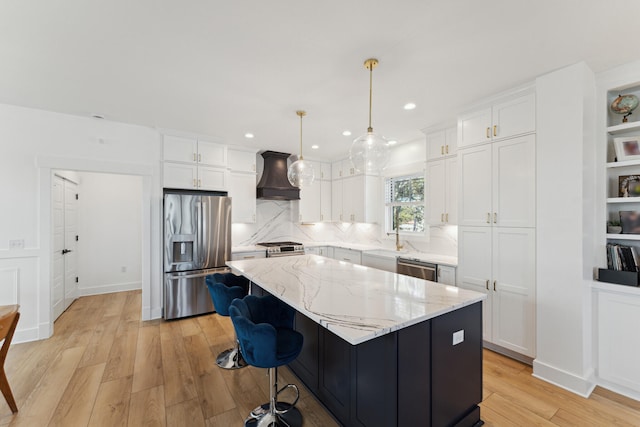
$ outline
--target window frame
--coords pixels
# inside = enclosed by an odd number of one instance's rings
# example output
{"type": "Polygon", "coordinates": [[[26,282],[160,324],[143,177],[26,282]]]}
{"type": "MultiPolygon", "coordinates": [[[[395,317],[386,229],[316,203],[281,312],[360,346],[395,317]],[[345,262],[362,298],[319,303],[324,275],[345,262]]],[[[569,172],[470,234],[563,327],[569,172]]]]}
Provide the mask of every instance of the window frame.
{"type": "Polygon", "coordinates": [[[424,169],[413,173],[404,173],[400,175],[388,176],[384,177],[383,187],[384,215],[384,229],[385,235],[389,236],[396,233],[393,227],[393,207],[398,206],[422,206],[423,210],[423,227],[422,231],[407,231],[399,230],[399,234],[405,236],[427,236],[428,230],[428,223],[426,219],[427,206],[426,193],[426,173],[424,169]],[[421,178],[423,182],[423,196],[421,201],[411,202],[398,202],[388,201],[389,187],[393,181],[405,179],[414,179],[421,178]]]}

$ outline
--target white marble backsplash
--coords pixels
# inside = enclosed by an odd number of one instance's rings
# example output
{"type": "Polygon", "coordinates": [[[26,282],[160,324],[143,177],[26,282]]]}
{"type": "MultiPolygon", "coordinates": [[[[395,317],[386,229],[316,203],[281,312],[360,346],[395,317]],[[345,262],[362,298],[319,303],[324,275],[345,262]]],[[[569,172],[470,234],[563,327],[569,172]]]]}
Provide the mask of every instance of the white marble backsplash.
{"type": "MultiPolygon", "coordinates": [[[[383,233],[382,226],[378,224],[323,223],[307,224],[301,224],[295,221],[298,216],[298,201],[289,201],[257,200],[256,224],[233,224],[232,231],[232,246],[247,246],[254,245],[259,242],[273,241],[334,242],[378,246],[385,249],[395,249],[395,235],[387,236],[383,233]]],[[[402,244],[410,251],[441,254],[451,256],[457,256],[457,226],[431,226],[428,237],[420,237],[408,240],[401,237],[402,244]]]]}

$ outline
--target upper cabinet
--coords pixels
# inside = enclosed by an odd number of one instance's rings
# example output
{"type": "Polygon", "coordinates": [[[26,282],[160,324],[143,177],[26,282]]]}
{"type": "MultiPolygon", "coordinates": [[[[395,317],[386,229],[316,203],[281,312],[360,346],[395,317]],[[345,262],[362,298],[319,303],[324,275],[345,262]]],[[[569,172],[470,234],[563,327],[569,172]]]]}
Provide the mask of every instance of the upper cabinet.
{"type": "Polygon", "coordinates": [[[228,187],[227,154],[227,147],[221,144],[189,138],[165,135],[163,143],[163,186],[166,188],[226,191],[228,187]]]}
{"type": "Polygon", "coordinates": [[[326,222],[331,221],[331,207],[332,203],[331,196],[331,164],[312,161],[309,161],[313,166],[315,178],[313,184],[300,190],[299,212],[299,222],[326,222]]]}
{"type": "Polygon", "coordinates": [[[380,176],[365,175],[355,170],[349,159],[332,163],[331,202],[331,219],[336,222],[369,223],[377,223],[381,209],[380,188],[380,176]]]}
{"type": "Polygon", "coordinates": [[[229,189],[228,193],[232,200],[232,222],[237,223],[256,223],[256,156],[257,150],[247,150],[228,147],[229,189]]]}
{"type": "Polygon", "coordinates": [[[444,129],[431,131],[427,130],[423,130],[426,135],[426,141],[427,161],[436,160],[446,157],[455,156],[457,152],[457,128],[454,126],[444,129]]]}
{"type": "Polygon", "coordinates": [[[460,116],[458,122],[458,148],[509,138],[520,135],[535,132],[536,127],[535,104],[535,93],[529,93],[524,95],[519,95],[504,101],[497,102],[488,107],[466,113],[460,116]]]}

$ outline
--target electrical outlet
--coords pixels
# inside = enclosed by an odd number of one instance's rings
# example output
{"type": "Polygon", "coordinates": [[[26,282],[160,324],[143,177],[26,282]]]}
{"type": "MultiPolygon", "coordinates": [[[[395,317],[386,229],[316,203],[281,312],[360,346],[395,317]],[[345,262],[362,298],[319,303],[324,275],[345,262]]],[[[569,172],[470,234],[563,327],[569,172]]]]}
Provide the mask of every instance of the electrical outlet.
{"type": "Polygon", "coordinates": [[[126,266],[122,266],[121,268],[121,272],[123,273],[127,272],[127,268],[126,266]]]}
{"type": "Polygon", "coordinates": [[[458,331],[453,333],[453,345],[456,345],[462,343],[464,340],[464,330],[460,330],[458,331]]]}
{"type": "Polygon", "coordinates": [[[15,240],[9,240],[9,249],[12,250],[17,250],[24,249],[24,240],[22,239],[19,239],[15,240]]]}

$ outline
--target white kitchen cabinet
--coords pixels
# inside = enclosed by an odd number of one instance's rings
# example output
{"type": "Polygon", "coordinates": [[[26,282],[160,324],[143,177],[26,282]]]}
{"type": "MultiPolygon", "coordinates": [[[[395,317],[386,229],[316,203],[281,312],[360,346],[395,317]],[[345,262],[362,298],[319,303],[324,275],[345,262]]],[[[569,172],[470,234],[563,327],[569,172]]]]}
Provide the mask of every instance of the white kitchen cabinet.
{"type": "Polygon", "coordinates": [[[361,255],[361,264],[365,266],[370,267],[377,269],[395,273],[396,271],[396,257],[384,256],[379,255],[375,254],[371,254],[364,251],[361,255]]]}
{"type": "Polygon", "coordinates": [[[165,135],[163,139],[164,140],[163,149],[163,159],[167,161],[206,165],[210,166],[227,167],[227,149],[226,145],[190,138],[180,137],[165,135]]]}
{"type": "Polygon", "coordinates": [[[262,250],[258,251],[236,252],[231,253],[231,260],[243,260],[250,259],[265,258],[266,256],[266,252],[265,250],[262,250]]]}
{"type": "Polygon", "coordinates": [[[344,261],[355,264],[361,264],[361,260],[362,252],[358,250],[355,250],[346,248],[334,247],[333,254],[333,259],[344,261]]]}
{"type": "Polygon", "coordinates": [[[339,222],[366,223],[374,223],[378,222],[380,212],[382,208],[380,196],[380,176],[365,175],[356,171],[351,165],[349,159],[339,162],[333,162],[332,167],[331,200],[331,215],[332,221],[339,222]],[[343,168],[337,176],[337,168],[343,168]],[[342,174],[341,179],[338,175],[342,174]]]}
{"type": "Polygon", "coordinates": [[[535,227],[535,135],[526,135],[466,149],[459,150],[460,186],[458,224],[462,226],[486,226],[535,227]]]}
{"type": "Polygon", "coordinates": [[[535,357],[535,228],[493,227],[459,227],[459,246],[458,283],[460,287],[488,294],[483,304],[483,332],[484,340],[515,352],[531,357],[535,357]]]}
{"type": "Polygon", "coordinates": [[[330,256],[329,256],[328,247],[326,246],[319,246],[315,247],[305,247],[305,254],[313,254],[328,257],[332,257],[330,256]]]}
{"type": "Polygon", "coordinates": [[[228,187],[228,173],[226,169],[222,168],[201,166],[170,162],[164,162],[163,167],[163,188],[186,189],[211,190],[216,191],[226,191],[228,187]]]}
{"type": "Polygon", "coordinates": [[[503,139],[534,132],[536,128],[535,103],[535,93],[529,93],[522,95],[516,95],[503,101],[493,103],[491,106],[466,113],[459,117],[457,130],[458,136],[458,149],[470,146],[503,139]]]}
{"type": "Polygon", "coordinates": [[[629,289],[617,290],[598,289],[595,293],[597,312],[597,341],[598,377],[607,382],[604,386],[615,391],[622,391],[629,395],[629,390],[636,394],[640,393],[640,370],[635,356],[640,353],[640,342],[637,330],[640,323],[640,292],[636,289],[629,289]]]}
{"type": "Polygon", "coordinates": [[[236,172],[256,173],[256,156],[257,150],[253,150],[248,151],[243,149],[229,147],[227,151],[228,165],[229,170],[236,172]]]}
{"type": "Polygon", "coordinates": [[[331,209],[332,203],[331,174],[330,176],[331,165],[327,163],[317,162],[309,162],[313,165],[315,177],[313,184],[309,186],[302,188],[300,192],[299,211],[299,216],[298,220],[301,222],[314,222],[331,221],[332,215],[331,209]]]}
{"type": "Polygon", "coordinates": [[[426,167],[426,179],[427,201],[426,205],[427,213],[426,218],[428,223],[433,225],[438,224],[457,224],[458,198],[458,182],[457,157],[450,157],[450,158],[434,161],[427,162],[426,167]]]}
{"type": "Polygon", "coordinates": [[[337,222],[344,222],[345,220],[343,214],[343,179],[333,179],[331,185],[331,215],[332,221],[337,222]]]}
{"type": "Polygon", "coordinates": [[[343,177],[343,164],[344,164],[343,160],[338,160],[340,161],[336,161],[331,164],[331,179],[334,180],[339,179],[343,177]]]}
{"type": "Polygon", "coordinates": [[[456,286],[456,268],[449,266],[438,265],[437,270],[437,282],[447,285],[456,286]]]}
{"type": "Polygon", "coordinates": [[[224,191],[228,190],[229,178],[226,168],[227,162],[227,149],[225,145],[188,138],[165,135],[163,147],[163,186],[167,188],[224,191]]]}
{"type": "Polygon", "coordinates": [[[427,161],[440,159],[444,157],[455,156],[457,152],[457,127],[449,127],[449,128],[432,131],[425,130],[426,136],[426,141],[427,161]]]}
{"type": "Polygon", "coordinates": [[[232,223],[256,223],[256,173],[232,172],[230,174],[230,181],[228,194],[232,199],[232,223]]]}
{"type": "Polygon", "coordinates": [[[381,209],[380,200],[380,178],[376,176],[364,175],[355,175],[343,179],[342,196],[342,217],[344,222],[365,223],[378,223],[379,213],[381,209]]]}
{"type": "Polygon", "coordinates": [[[247,150],[236,148],[229,148],[227,153],[228,155],[229,177],[229,189],[228,193],[232,200],[232,222],[237,223],[256,223],[256,150],[247,150]]]}

